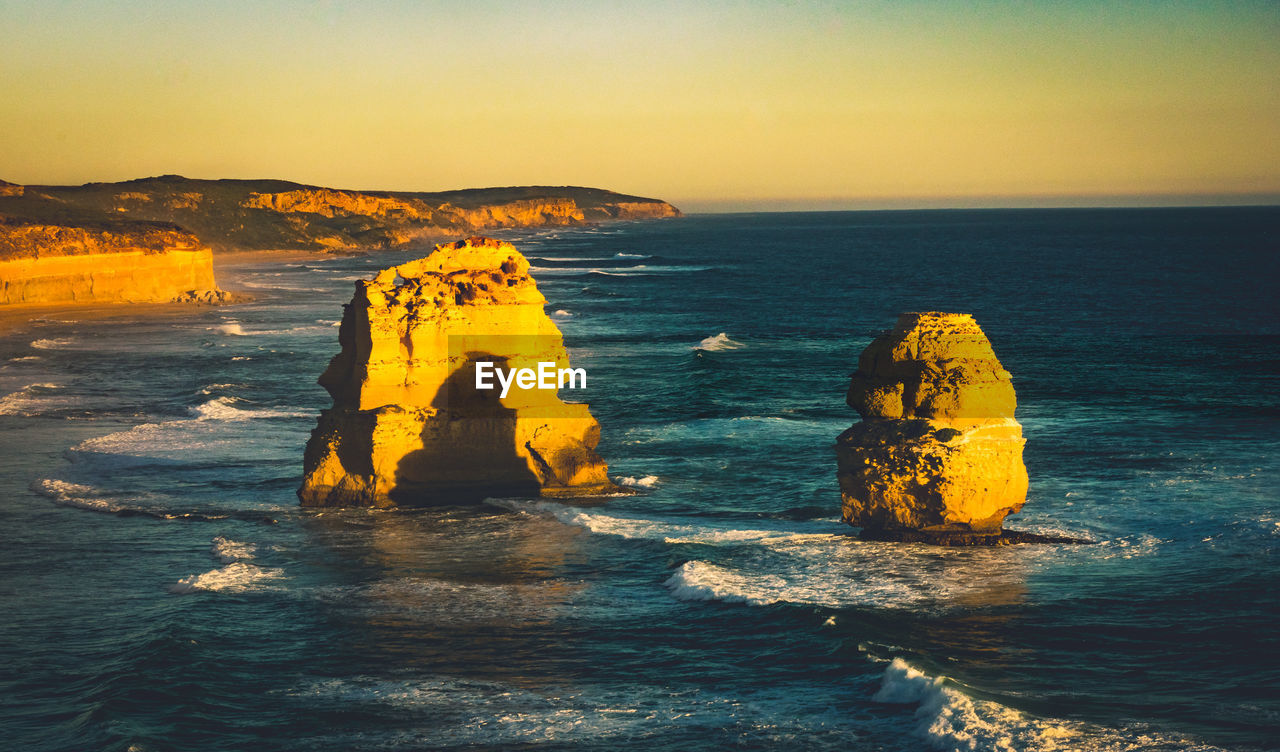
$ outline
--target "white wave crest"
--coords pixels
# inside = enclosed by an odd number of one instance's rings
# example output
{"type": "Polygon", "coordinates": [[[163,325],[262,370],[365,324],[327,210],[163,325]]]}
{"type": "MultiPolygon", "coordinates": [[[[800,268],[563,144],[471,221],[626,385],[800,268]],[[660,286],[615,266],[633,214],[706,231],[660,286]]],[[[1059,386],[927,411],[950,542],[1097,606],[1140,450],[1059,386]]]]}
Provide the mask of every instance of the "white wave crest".
{"type": "MultiPolygon", "coordinates": [[[[781,598],[767,594],[768,588],[759,587],[762,583],[740,575],[731,570],[701,561],[690,561],[685,563],[663,583],[677,599],[688,601],[719,601],[731,603],[744,603],[755,606],[763,606],[778,602],[781,598]]],[[[779,592],[785,588],[785,583],[781,578],[769,577],[774,591],[779,592]]]]}
{"type": "Polygon", "coordinates": [[[63,349],[69,346],[73,343],[73,339],[69,338],[50,338],[48,339],[38,339],[30,343],[31,347],[36,349],[49,350],[63,349]]]}
{"type": "Polygon", "coordinates": [[[0,398],[0,415],[31,416],[37,415],[50,409],[66,408],[76,403],[71,396],[59,394],[58,391],[62,389],[61,385],[54,383],[39,383],[26,386],[19,390],[0,398]]]}
{"type": "Polygon", "coordinates": [[[731,339],[724,331],[714,336],[703,339],[699,344],[692,349],[696,350],[713,351],[719,351],[737,349],[744,345],[731,339]]]}
{"type": "Polygon", "coordinates": [[[284,570],[259,567],[242,561],[236,561],[223,567],[200,574],[185,577],[169,587],[169,592],[177,594],[186,594],[200,591],[223,592],[244,592],[263,589],[265,583],[281,578],[284,570]]]}
{"type": "Polygon", "coordinates": [[[564,262],[590,262],[611,261],[615,260],[615,256],[579,257],[563,257],[541,256],[529,257],[529,261],[564,262]]]}
{"type": "Polygon", "coordinates": [[[650,488],[656,485],[660,479],[657,476],[651,475],[640,477],[622,476],[615,479],[618,484],[631,487],[650,488]]]}
{"type": "Polygon", "coordinates": [[[525,513],[550,515],[561,522],[585,528],[594,533],[617,536],[622,538],[657,540],[672,544],[692,543],[697,544],[724,544],[757,543],[765,545],[837,540],[845,538],[843,529],[832,523],[788,523],[778,526],[738,527],[733,521],[715,522],[709,520],[704,524],[638,517],[624,517],[599,511],[577,508],[547,501],[530,502],[514,500],[496,499],[488,501],[493,505],[525,513]],[[804,530],[793,529],[798,525],[808,528],[804,530]]]}
{"type": "Polygon", "coordinates": [[[299,334],[309,332],[315,333],[322,332],[327,333],[334,324],[314,325],[302,325],[284,329],[267,329],[245,330],[240,322],[228,322],[208,329],[229,336],[243,337],[299,334]]]}
{"type": "Polygon", "coordinates": [[[57,503],[69,506],[100,512],[113,513],[121,511],[124,507],[100,497],[98,490],[90,486],[57,479],[42,479],[32,484],[31,489],[36,492],[51,499],[57,503]]]}
{"type": "Polygon", "coordinates": [[[263,418],[296,417],[311,417],[309,412],[271,409],[245,409],[234,406],[245,402],[237,397],[223,396],[198,405],[192,408],[192,412],[197,420],[210,420],[239,421],[263,418]]]}
{"type": "Polygon", "coordinates": [[[211,549],[212,555],[224,564],[228,564],[238,561],[244,561],[253,559],[257,548],[255,544],[235,541],[219,535],[212,540],[211,549]]]}
{"type": "Polygon", "coordinates": [[[310,412],[269,408],[250,407],[248,402],[224,395],[190,408],[190,418],[138,424],[128,429],[85,440],[71,448],[70,452],[115,456],[114,462],[163,461],[208,461],[218,456],[248,457],[261,455],[264,450],[262,445],[245,444],[245,433],[253,421],[264,419],[312,417],[310,412]]]}
{"type": "Polygon", "coordinates": [[[648,259],[654,258],[653,256],[644,254],[620,253],[615,253],[615,257],[620,258],[648,259]]]}
{"type": "Polygon", "coordinates": [[[242,388],[246,385],[237,383],[214,383],[201,388],[200,393],[208,396],[216,391],[222,391],[235,388],[242,388]]]}
{"type": "Polygon", "coordinates": [[[1062,719],[1037,718],[992,701],[974,699],[959,689],[959,685],[944,677],[932,677],[914,668],[900,658],[894,658],[886,668],[879,689],[871,699],[880,703],[917,705],[914,734],[930,748],[943,752],[966,750],[999,750],[1009,752],[1066,752],[1070,750],[1105,750],[1115,752],[1194,750],[1198,752],[1222,752],[1218,748],[1197,743],[1189,739],[1144,729],[1115,729],[1062,719]]]}

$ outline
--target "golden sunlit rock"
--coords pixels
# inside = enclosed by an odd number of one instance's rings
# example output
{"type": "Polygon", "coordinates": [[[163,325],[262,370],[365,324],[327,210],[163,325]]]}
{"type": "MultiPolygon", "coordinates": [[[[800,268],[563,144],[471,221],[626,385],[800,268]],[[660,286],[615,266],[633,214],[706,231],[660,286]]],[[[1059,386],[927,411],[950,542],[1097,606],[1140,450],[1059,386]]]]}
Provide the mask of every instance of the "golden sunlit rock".
{"type": "Polygon", "coordinates": [[[501,369],[537,368],[540,362],[570,368],[561,334],[542,308],[546,302],[530,275],[528,262],[510,243],[477,237],[438,246],[430,256],[382,271],[372,281],[356,283],[356,294],[346,308],[339,334],[342,349],[319,379],[334,399],[334,406],[323,412],[306,448],[303,484],[298,494],[304,506],[386,506],[473,500],[492,495],[592,496],[619,490],[607,479],[607,467],[595,451],[600,429],[585,404],[563,403],[556,390],[512,387],[508,393],[477,388],[476,363],[490,363],[501,369]]]}
{"type": "Polygon", "coordinates": [[[88,227],[0,219],[0,302],[33,304],[141,302],[229,302],[234,296],[219,290],[215,282],[211,251],[192,234],[179,228],[148,223],[120,222],[88,227]]]}
{"type": "Polygon", "coordinates": [[[1025,501],[1029,480],[1021,457],[1025,441],[1014,415],[1016,400],[1009,373],[1000,365],[985,335],[970,315],[934,312],[901,314],[894,329],[880,336],[862,353],[848,392],[848,403],[864,419],[841,434],[836,445],[844,521],[862,528],[866,537],[967,544],[975,536],[999,535],[1004,517],[1019,510],[1025,501]]]}

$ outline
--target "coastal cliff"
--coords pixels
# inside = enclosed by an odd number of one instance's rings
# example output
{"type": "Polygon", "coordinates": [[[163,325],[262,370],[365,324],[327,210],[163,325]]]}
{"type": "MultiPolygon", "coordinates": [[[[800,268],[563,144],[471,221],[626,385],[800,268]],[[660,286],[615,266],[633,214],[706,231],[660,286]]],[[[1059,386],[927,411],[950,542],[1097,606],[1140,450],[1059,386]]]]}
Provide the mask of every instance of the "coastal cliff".
{"type": "Polygon", "coordinates": [[[540,362],[570,369],[560,332],[543,309],[546,302],[529,273],[529,263],[511,244],[475,236],[465,241],[438,245],[430,256],[381,271],[373,281],[357,282],[355,296],[345,308],[339,331],[340,350],[319,380],[333,398],[333,406],[322,413],[304,452],[304,482],[298,493],[303,506],[386,506],[473,501],[492,495],[580,496],[615,492],[604,462],[595,452],[600,430],[586,404],[562,402],[556,389],[513,388],[506,394],[477,387],[476,364],[488,363],[503,369],[536,368],[540,362]]]}
{"type": "Polygon", "coordinates": [[[173,226],[150,223],[111,223],[95,227],[53,225],[0,219],[0,303],[226,302],[228,295],[218,289],[214,277],[211,251],[192,234],[173,226]]]}
{"type": "Polygon", "coordinates": [[[307,250],[335,252],[413,247],[493,229],[529,227],[579,226],[601,221],[657,219],[682,216],[679,210],[667,202],[592,188],[568,186],[534,186],[473,189],[442,192],[404,192],[343,190],[275,180],[199,180],[170,175],[115,183],[92,183],[80,186],[20,186],[0,183],[0,215],[49,224],[72,224],[119,219],[170,222],[190,231],[216,252],[250,250],[307,250]]]}
{"type": "Polygon", "coordinates": [[[1000,365],[985,334],[969,314],[928,312],[901,314],[894,329],[879,336],[860,356],[857,372],[852,376],[847,401],[863,419],[840,435],[837,442],[838,470],[844,521],[861,528],[864,537],[885,540],[913,540],[937,543],[967,545],[1000,539],[1003,519],[1023,507],[1029,483],[1022,456],[1025,441],[1015,415],[1016,399],[1009,373],[1000,365]]]}

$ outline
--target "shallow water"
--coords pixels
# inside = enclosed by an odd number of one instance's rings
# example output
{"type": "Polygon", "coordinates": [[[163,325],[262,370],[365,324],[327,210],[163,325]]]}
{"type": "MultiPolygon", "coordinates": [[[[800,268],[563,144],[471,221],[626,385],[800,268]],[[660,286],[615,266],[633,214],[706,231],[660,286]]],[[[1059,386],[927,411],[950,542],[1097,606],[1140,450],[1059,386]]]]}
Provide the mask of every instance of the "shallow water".
{"type": "Polygon", "coordinates": [[[180,318],[83,321],[64,311],[0,341],[0,580],[8,613],[0,622],[0,728],[15,749],[774,749],[1272,749],[1279,734],[1280,507],[1275,493],[1280,440],[1280,312],[1274,302],[1280,212],[1274,209],[1157,210],[973,211],[727,215],[510,235],[530,260],[577,366],[585,367],[612,475],[641,493],[589,508],[530,499],[495,499],[480,507],[391,512],[298,510],[301,449],[327,397],[314,380],[337,349],[335,325],[355,280],[417,253],[233,267],[222,274],[259,296],[251,305],[195,310],[180,318]],[[858,353],[903,310],[973,312],[1016,382],[1032,483],[1028,504],[1009,526],[1088,538],[1096,545],[962,550],[856,541],[839,522],[832,442],[856,418],[842,398],[858,353]]]}

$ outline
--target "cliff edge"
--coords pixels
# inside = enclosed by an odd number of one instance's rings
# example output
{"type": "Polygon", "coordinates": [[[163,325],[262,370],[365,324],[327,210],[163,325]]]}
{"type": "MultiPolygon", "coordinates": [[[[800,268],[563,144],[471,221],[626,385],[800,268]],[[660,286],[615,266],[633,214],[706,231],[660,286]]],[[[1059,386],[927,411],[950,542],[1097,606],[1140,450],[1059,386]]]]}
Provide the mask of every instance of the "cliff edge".
{"type": "Polygon", "coordinates": [[[171,225],[139,222],[109,222],[83,226],[44,224],[0,217],[0,304],[36,303],[194,302],[217,303],[229,301],[230,296],[216,287],[210,250],[191,233],[171,225]]]}
{"type": "Polygon", "coordinates": [[[534,186],[487,188],[440,192],[404,192],[343,190],[276,180],[202,180],[170,175],[113,183],[91,183],[79,186],[19,186],[0,182],[0,214],[48,224],[74,224],[121,219],[172,223],[192,232],[214,251],[271,250],[309,250],[329,252],[427,247],[438,241],[493,229],[584,225],[609,220],[656,219],[681,216],[679,209],[664,201],[593,188],[570,186],[534,186]]]}
{"type": "Polygon", "coordinates": [[[540,363],[571,370],[561,334],[543,309],[546,302],[529,273],[529,263],[511,244],[474,236],[466,240],[437,246],[429,256],[381,271],[373,281],[356,283],[355,296],[345,307],[339,331],[340,350],[319,380],[333,398],[333,406],[322,412],[304,452],[304,482],[298,493],[303,506],[389,506],[474,501],[493,495],[580,496],[618,491],[607,478],[607,466],[595,451],[600,431],[586,404],[561,402],[557,389],[522,388],[514,383],[508,393],[478,387],[476,368],[538,369],[540,363]]]}

